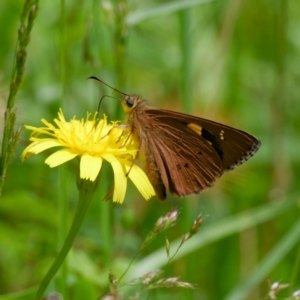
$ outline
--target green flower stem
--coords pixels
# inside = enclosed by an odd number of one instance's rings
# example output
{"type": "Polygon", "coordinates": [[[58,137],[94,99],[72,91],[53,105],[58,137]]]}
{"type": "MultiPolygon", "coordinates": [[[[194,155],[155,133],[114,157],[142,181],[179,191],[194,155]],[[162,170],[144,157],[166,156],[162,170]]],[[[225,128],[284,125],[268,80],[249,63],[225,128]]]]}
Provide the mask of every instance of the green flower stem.
{"type": "MultiPolygon", "coordinates": [[[[67,182],[67,178],[66,171],[67,173],[66,165],[62,165],[59,170],[59,193],[58,202],[59,216],[58,239],[58,248],[56,249],[61,249],[65,240],[67,236],[68,231],[67,212],[68,200],[67,193],[68,195],[67,189],[68,191],[67,182]]],[[[64,300],[70,299],[67,296],[67,278],[68,274],[67,263],[68,262],[64,261],[60,269],[60,275],[57,283],[61,294],[64,300]]]]}
{"type": "Polygon", "coordinates": [[[93,182],[86,180],[78,180],[79,199],[74,218],[70,230],[62,248],[51,267],[45,276],[40,285],[36,295],[35,299],[38,300],[42,298],[47,287],[57,272],[64,261],[68,253],[71,248],[79,230],[82,224],[87,211],[92,201],[95,191],[97,184],[97,180],[93,182]]]}

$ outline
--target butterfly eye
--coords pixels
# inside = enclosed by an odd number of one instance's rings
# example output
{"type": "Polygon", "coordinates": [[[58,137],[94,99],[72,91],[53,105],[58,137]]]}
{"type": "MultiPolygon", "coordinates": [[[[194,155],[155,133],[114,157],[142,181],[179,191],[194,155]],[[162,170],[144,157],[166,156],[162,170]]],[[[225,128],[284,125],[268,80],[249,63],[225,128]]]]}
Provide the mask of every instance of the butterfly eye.
{"type": "Polygon", "coordinates": [[[134,106],[134,99],[130,98],[129,97],[126,101],[126,105],[130,108],[134,106]]]}

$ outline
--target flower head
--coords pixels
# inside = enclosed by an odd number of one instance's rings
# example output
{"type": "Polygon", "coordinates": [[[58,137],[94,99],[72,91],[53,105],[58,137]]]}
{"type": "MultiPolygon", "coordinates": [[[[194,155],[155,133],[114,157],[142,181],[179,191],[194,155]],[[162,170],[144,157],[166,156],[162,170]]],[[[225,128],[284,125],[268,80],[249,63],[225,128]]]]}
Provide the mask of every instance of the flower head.
{"type": "Polygon", "coordinates": [[[31,143],[23,152],[21,158],[24,160],[47,149],[54,147],[63,147],[49,156],[44,162],[51,167],[55,167],[64,163],[76,157],[80,157],[80,178],[95,181],[101,169],[103,160],[110,163],[114,172],[114,183],[113,201],[122,203],[125,196],[127,184],[127,175],[131,179],[143,196],[147,200],[156,194],[147,176],[138,166],[133,163],[138,150],[138,144],[129,132],[120,126],[118,122],[112,122],[108,124],[106,115],[99,121],[96,113],[91,121],[88,113],[86,119],[76,120],[75,116],[68,123],[65,119],[61,109],[58,114],[58,118],[54,120],[56,126],[48,122],[44,119],[41,120],[45,127],[39,127],[25,126],[25,128],[33,131],[30,138],[31,143]]]}

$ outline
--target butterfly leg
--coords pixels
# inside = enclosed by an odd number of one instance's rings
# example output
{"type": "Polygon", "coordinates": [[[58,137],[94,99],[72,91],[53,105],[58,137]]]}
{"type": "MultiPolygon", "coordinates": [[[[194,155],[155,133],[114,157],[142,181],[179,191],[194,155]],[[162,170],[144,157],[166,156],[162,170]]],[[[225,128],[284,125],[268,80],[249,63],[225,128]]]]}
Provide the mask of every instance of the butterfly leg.
{"type": "MultiPolygon", "coordinates": [[[[133,130],[132,126],[124,124],[122,125],[118,125],[113,128],[121,128],[125,130],[123,131],[129,131],[129,133],[126,139],[122,145],[121,144],[120,148],[124,147],[127,143],[129,139],[132,135],[133,134],[133,130]]],[[[138,151],[137,152],[131,164],[129,169],[126,174],[126,176],[127,178],[129,174],[139,154],[139,152],[141,147],[141,143],[139,143],[138,151]]],[[[123,134],[123,132],[118,140],[118,141],[120,140],[123,134]]]]}
{"type": "Polygon", "coordinates": [[[122,144],[120,148],[122,148],[127,142],[132,133],[132,126],[124,124],[120,125],[114,126],[114,128],[119,128],[123,129],[123,131],[120,136],[118,140],[116,141],[119,142],[119,140],[120,140],[122,136],[124,131],[129,131],[129,127],[130,129],[130,133],[126,139],[126,141],[122,144]]]}
{"type": "Polygon", "coordinates": [[[140,142],[138,150],[133,160],[127,173],[126,172],[126,176],[127,178],[129,174],[137,158],[138,157],[141,145],[141,144],[140,142]]]}
{"type": "MultiPolygon", "coordinates": [[[[101,136],[101,140],[106,137],[110,135],[110,134],[114,128],[126,128],[129,126],[127,125],[117,125],[119,126],[114,126],[113,128],[109,130],[107,134],[105,134],[102,138],[101,136]],[[122,127],[125,126],[127,127],[122,127]]],[[[120,140],[123,134],[123,131],[120,136],[116,142],[118,143],[120,140]]],[[[129,137],[128,137],[125,142],[120,148],[124,146],[127,142],[129,137]]],[[[130,133],[131,135],[131,132],[130,133]]]]}

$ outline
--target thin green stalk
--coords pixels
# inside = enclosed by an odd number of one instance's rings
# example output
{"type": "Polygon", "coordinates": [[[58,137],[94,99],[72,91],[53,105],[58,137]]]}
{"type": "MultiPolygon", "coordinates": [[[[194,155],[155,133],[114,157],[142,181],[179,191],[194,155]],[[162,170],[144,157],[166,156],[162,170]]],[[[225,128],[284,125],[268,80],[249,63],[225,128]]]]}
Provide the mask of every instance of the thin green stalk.
{"type": "Polygon", "coordinates": [[[276,69],[273,91],[269,101],[269,107],[271,114],[270,123],[269,127],[271,131],[271,147],[275,148],[272,153],[273,167],[273,186],[280,189],[285,190],[289,189],[291,184],[293,175],[292,171],[292,167],[289,155],[287,153],[288,148],[284,145],[286,144],[285,139],[286,138],[285,125],[289,121],[288,110],[287,108],[291,105],[287,79],[287,42],[288,2],[289,1],[281,0],[277,2],[278,7],[277,7],[273,22],[274,26],[273,30],[276,37],[273,47],[274,51],[273,62],[276,69]]]}
{"type": "MultiPolygon", "coordinates": [[[[185,113],[191,113],[192,109],[192,64],[191,66],[192,58],[191,33],[190,31],[191,15],[191,11],[188,9],[179,12],[180,28],[180,39],[182,63],[181,70],[181,83],[182,97],[181,95],[182,102],[182,106],[185,113]]],[[[189,229],[191,220],[194,218],[194,210],[193,205],[184,200],[183,205],[183,231],[187,231],[189,229]]],[[[192,270],[191,268],[194,263],[189,257],[186,257],[187,262],[185,271],[186,275],[190,274],[192,270]]],[[[187,297],[186,292],[184,289],[180,291],[182,299],[187,297]]]]}
{"type": "Polygon", "coordinates": [[[61,92],[61,96],[60,103],[62,110],[64,107],[65,92],[66,82],[66,68],[65,63],[66,65],[65,56],[65,49],[66,45],[65,40],[65,0],[61,0],[61,7],[60,11],[61,17],[59,32],[60,38],[59,60],[60,66],[60,72],[61,92]]]}
{"type": "Polygon", "coordinates": [[[35,298],[37,300],[42,299],[46,289],[53,278],[61,266],[71,248],[76,237],[85,217],[87,211],[93,199],[94,194],[96,186],[97,186],[97,182],[93,182],[86,180],[81,180],[79,183],[79,198],[74,218],[70,230],[62,248],[51,267],[45,276],[40,285],[35,298]]]}
{"type": "MultiPolygon", "coordinates": [[[[62,165],[59,171],[59,195],[58,199],[59,201],[58,205],[59,213],[59,218],[60,220],[58,230],[58,250],[62,247],[67,235],[67,185],[66,166],[62,165]]],[[[68,300],[67,293],[67,282],[68,270],[66,261],[64,261],[62,265],[60,275],[58,280],[59,287],[64,300],[68,300]]]]}
{"type": "MultiPolygon", "coordinates": [[[[117,88],[122,91],[124,89],[126,81],[126,69],[125,64],[126,66],[125,55],[125,50],[127,30],[125,20],[127,13],[127,0],[115,0],[114,3],[115,20],[114,37],[114,41],[115,63],[115,73],[117,77],[117,88]]],[[[116,118],[120,120],[123,111],[122,106],[118,105],[116,108],[116,118]]]]}
{"type": "MultiPolygon", "coordinates": [[[[191,75],[192,69],[191,65],[192,57],[191,41],[190,28],[190,10],[184,10],[179,12],[180,28],[180,41],[182,62],[181,70],[182,68],[181,85],[182,94],[181,99],[182,105],[185,113],[191,113],[192,107],[192,86],[191,82],[192,74],[191,75]]],[[[189,229],[189,224],[192,217],[193,219],[193,214],[192,207],[185,201],[183,201],[183,212],[184,226],[183,230],[186,231],[189,229]]]]}
{"type": "MultiPolygon", "coordinates": [[[[288,281],[291,283],[300,282],[300,239],[298,242],[298,251],[296,259],[293,265],[293,269],[291,273],[291,279],[288,281]]],[[[289,293],[292,294],[294,287],[292,283],[291,286],[289,288],[289,293]]]]}
{"type": "MultiPolygon", "coordinates": [[[[58,230],[58,249],[62,249],[61,248],[66,238],[67,232],[67,189],[66,166],[62,165],[59,171],[60,172],[59,181],[59,195],[58,199],[59,211],[60,220],[58,230]]],[[[59,58],[60,66],[60,78],[61,88],[60,107],[64,108],[65,91],[66,83],[65,50],[65,0],[61,0],[61,4],[60,9],[61,18],[59,30],[60,38],[59,58]]],[[[67,289],[67,279],[68,273],[67,264],[65,260],[62,265],[60,275],[58,280],[60,289],[64,300],[68,300],[67,289]]]]}
{"type": "Polygon", "coordinates": [[[14,156],[15,151],[21,130],[21,128],[14,132],[16,117],[16,111],[14,108],[15,101],[17,93],[23,81],[25,70],[25,64],[27,56],[27,51],[26,49],[30,40],[30,33],[35,19],[37,15],[38,7],[38,0],[34,1],[30,0],[25,0],[20,19],[20,26],[18,32],[18,42],[15,60],[15,65],[11,81],[4,121],[4,127],[2,143],[2,149],[0,157],[0,195],[6,176],[6,171],[10,162],[14,156]]]}
{"type": "Polygon", "coordinates": [[[110,262],[110,256],[112,252],[112,225],[111,227],[112,220],[112,216],[111,218],[112,212],[112,204],[111,202],[107,202],[100,206],[100,227],[101,237],[103,241],[102,249],[103,253],[103,262],[105,267],[108,267],[110,262]]]}
{"type": "MultiPolygon", "coordinates": [[[[116,87],[121,91],[124,89],[126,80],[125,53],[126,36],[125,19],[127,11],[127,0],[113,0],[115,18],[113,31],[114,41],[114,47],[115,73],[117,77],[116,80],[116,87]]],[[[104,239],[103,244],[103,248],[104,262],[108,263],[111,251],[112,243],[111,244],[112,236],[112,230],[113,226],[111,226],[112,222],[112,207],[111,203],[107,203],[101,206],[100,213],[101,219],[100,230],[102,238],[104,239]]],[[[123,113],[122,105],[116,105],[115,118],[120,120],[123,113]]]]}
{"type": "Polygon", "coordinates": [[[193,102],[192,95],[192,46],[191,29],[190,31],[191,25],[191,10],[184,10],[179,12],[180,25],[181,33],[180,35],[182,64],[181,80],[182,94],[182,101],[184,112],[190,114],[192,111],[192,100],[193,102]]]}
{"type": "MultiPolygon", "coordinates": [[[[101,201],[97,202],[97,207],[99,211],[99,221],[98,223],[99,227],[98,231],[103,242],[102,245],[102,253],[104,268],[109,268],[110,256],[112,252],[112,205],[111,201],[104,203],[99,202],[101,201]]],[[[101,20],[102,14],[99,14],[102,5],[99,1],[93,0],[92,5],[92,18],[93,22],[91,27],[94,33],[97,38],[93,40],[93,44],[98,48],[99,55],[99,59],[105,63],[103,42],[100,37],[104,35],[103,28],[103,20],[101,20]]],[[[97,196],[100,199],[105,199],[105,194],[102,190],[108,189],[109,189],[108,182],[113,179],[111,177],[112,174],[108,172],[107,168],[104,165],[102,171],[103,176],[102,185],[106,186],[101,190],[100,189],[97,196]]],[[[99,93],[94,97],[97,102],[96,105],[99,106],[99,93]]],[[[103,85],[99,85],[101,95],[103,95],[103,85]]],[[[99,71],[96,69],[96,65],[92,67],[95,68],[95,73],[99,71]]]]}

